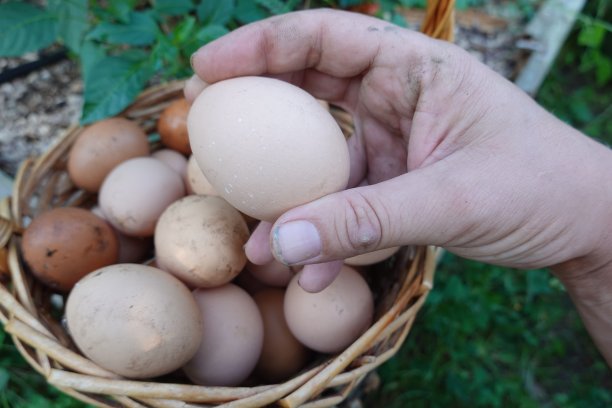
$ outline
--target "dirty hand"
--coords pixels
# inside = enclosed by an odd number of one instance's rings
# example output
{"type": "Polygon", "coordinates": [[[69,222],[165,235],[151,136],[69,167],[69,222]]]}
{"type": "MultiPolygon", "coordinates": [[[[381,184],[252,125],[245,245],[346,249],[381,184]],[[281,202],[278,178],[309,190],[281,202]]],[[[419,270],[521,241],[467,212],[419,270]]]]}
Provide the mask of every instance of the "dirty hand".
{"type": "MultiPolygon", "coordinates": [[[[247,245],[247,256],[255,263],[265,263],[275,257],[290,265],[307,264],[299,282],[306,290],[317,291],[329,284],[339,269],[339,260],[378,249],[402,245],[436,245],[462,256],[494,264],[523,268],[536,268],[561,265],[557,270],[570,276],[599,268],[612,258],[610,226],[612,221],[612,153],[550,115],[523,92],[454,45],[435,40],[371,17],[329,10],[318,10],[287,14],[247,25],[201,48],[192,58],[194,71],[206,84],[237,76],[264,75],[280,78],[303,88],[316,97],[343,107],[354,116],[355,132],[349,141],[351,160],[350,188],[288,211],[273,224],[261,223],[247,245]],[[573,265],[580,259],[580,268],[562,266],[573,265]]],[[[185,90],[191,99],[200,89],[195,79],[185,90]]]]}

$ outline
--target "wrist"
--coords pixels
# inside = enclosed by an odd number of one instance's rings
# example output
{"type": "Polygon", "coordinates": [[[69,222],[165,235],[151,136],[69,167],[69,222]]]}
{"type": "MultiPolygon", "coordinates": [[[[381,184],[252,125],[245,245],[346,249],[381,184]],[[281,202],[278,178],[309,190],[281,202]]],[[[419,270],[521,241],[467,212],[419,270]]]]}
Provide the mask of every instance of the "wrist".
{"type": "Polygon", "coordinates": [[[573,154],[579,159],[579,163],[572,163],[577,177],[570,186],[574,194],[570,199],[579,200],[581,204],[576,208],[576,212],[567,215],[574,218],[574,233],[572,239],[578,251],[566,261],[552,267],[554,273],[569,283],[582,281],[590,275],[596,275],[612,268],[612,181],[610,177],[612,173],[612,150],[605,146],[571,129],[579,143],[573,146],[573,154]]]}
{"type": "MultiPolygon", "coordinates": [[[[566,261],[551,267],[552,272],[559,278],[571,293],[581,294],[580,298],[587,296],[593,296],[599,293],[605,294],[612,302],[612,184],[609,177],[612,172],[612,151],[602,145],[596,144],[590,164],[594,166],[585,178],[584,183],[593,186],[592,193],[583,198],[585,202],[585,206],[593,216],[589,218],[592,222],[580,229],[583,234],[573,238],[588,244],[583,247],[583,251],[566,261]]],[[[585,221],[580,218],[579,222],[585,221]]]]}

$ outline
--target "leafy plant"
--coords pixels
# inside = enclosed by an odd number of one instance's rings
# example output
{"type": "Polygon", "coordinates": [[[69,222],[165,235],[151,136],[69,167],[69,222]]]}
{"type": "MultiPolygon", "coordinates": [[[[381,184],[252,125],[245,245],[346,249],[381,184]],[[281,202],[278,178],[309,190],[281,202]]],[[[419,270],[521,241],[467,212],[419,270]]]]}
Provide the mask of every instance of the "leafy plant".
{"type": "Polygon", "coordinates": [[[4,331],[0,329],[0,407],[45,408],[51,406],[61,408],[80,408],[84,405],[47,384],[43,377],[31,369],[18,352],[8,336],[4,331]]]}
{"type": "Polygon", "coordinates": [[[612,145],[612,42],[610,38],[612,34],[612,8],[607,0],[599,0],[588,3],[575,26],[572,34],[564,46],[549,77],[544,83],[537,97],[538,101],[562,119],[586,133],[612,145]]]}
{"type": "Polygon", "coordinates": [[[164,79],[184,77],[190,74],[189,58],[200,46],[219,37],[237,26],[275,14],[285,13],[296,8],[300,1],[260,0],[255,1],[239,0],[161,0],[147,1],[127,0],[90,1],[84,0],[49,0],[45,8],[28,3],[14,1],[0,4],[0,56],[17,56],[44,48],[55,43],[63,44],[80,63],[84,82],[84,103],[82,122],[89,123],[118,113],[130,103],[153,77],[158,76],[164,79]]]}
{"type": "Polygon", "coordinates": [[[563,407],[602,407],[612,405],[612,377],[609,369],[593,345],[561,284],[545,270],[517,271],[466,260],[447,254],[437,271],[435,285],[405,344],[397,356],[381,367],[382,388],[367,400],[365,406],[405,407],[433,407],[442,406],[465,407],[503,407],[507,406],[534,407],[546,406],[563,407]]]}

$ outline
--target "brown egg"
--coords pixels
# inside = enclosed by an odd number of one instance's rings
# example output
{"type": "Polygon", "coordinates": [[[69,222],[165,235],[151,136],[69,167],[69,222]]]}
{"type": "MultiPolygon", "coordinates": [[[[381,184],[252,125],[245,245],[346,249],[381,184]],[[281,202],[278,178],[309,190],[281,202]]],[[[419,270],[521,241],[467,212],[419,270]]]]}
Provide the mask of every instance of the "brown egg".
{"type": "Polygon", "coordinates": [[[298,340],[311,349],[325,353],[335,353],[343,350],[361,335],[371,324],[373,317],[373,296],[367,284],[361,275],[351,267],[343,265],[338,277],[326,288],[322,291],[317,293],[308,293],[298,285],[299,274],[294,277],[287,289],[285,297],[284,310],[289,328],[298,340]]]}
{"type": "Polygon", "coordinates": [[[279,382],[287,379],[300,370],[308,360],[309,352],[307,348],[298,341],[288,328],[284,314],[284,291],[280,289],[267,289],[254,295],[253,299],[259,308],[263,320],[264,332],[264,341],[261,356],[254,372],[267,382],[279,382]]]}
{"type": "Polygon", "coordinates": [[[235,277],[232,283],[237,285],[246,291],[251,295],[255,294],[263,290],[271,288],[256,278],[245,268],[235,277]]]}
{"type": "Polygon", "coordinates": [[[191,148],[189,142],[187,127],[187,116],[191,105],[184,99],[180,99],[171,103],[161,114],[157,124],[157,129],[161,137],[161,140],[164,145],[172,149],[180,152],[184,154],[191,154],[191,148]]]}
{"type": "Polygon", "coordinates": [[[237,276],[246,264],[246,256],[243,248],[249,236],[248,228],[241,214],[220,197],[210,196],[191,195],[176,201],[165,210],[159,219],[155,231],[156,260],[159,266],[188,284],[197,287],[211,287],[223,285],[237,276]]]}
{"type": "Polygon", "coordinates": [[[170,149],[160,149],[151,154],[151,157],[155,158],[161,161],[166,164],[175,171],[184,179],[186,173],[187,167],[187,160],[184,155],[174,150],[170,149]]]}
{"type": "Polygon", "coordinates": [[[151,378],[174,371],[191,359],[198,349],[202,336],[202,318],[195,300],[186,286],[168,273],[149,266],[134,264],[117,264],[100,269],[88,275],[76,284],[68,298],[66,306],[66,318],[69,331],[79,349],[91,360],[110,371],[129,378],[151,378]]]}
{"type": "MultiPolygon", "coordinates": [[[[117,237],[119,247],[119,251],[117,263],[140,263],[150,253],[153,247],[153,243],[151,237],[137,237],[124,234],[116,229],[109,223],[108,224],[114,231],[117,237]]],[[[92,213],[104,220],[107,221],[102,211],[99,206],[96,206],[91,209],[92,213]]]]}
{"type": "Polygon", "coordinates": [[[359,255],[349,258],[345,259],[344,263],[348,265],[355,266],[359,266],[372,265],[385,260],[391,257],[398,251],[400,247],[391,247],[359,255]]]}
{"type": "Polygon", "coordinates": [[[123,118],[111,118],[100,121],[89,126],[82,132],[70,150],[67,168],[70,177],[76,186],[91,192],[98,192],[105,178],[113,168],[127,159],[149,155],[149,146],[145,132],[134,122],[123,118]]]}
{"type": "Polygon", "coordinates": [[[276,287],[286,287],[289,283],[295,274],[290,267],[276,260],[272,260],[270,263],[263,265],[258,265],[248,262],[246,268],[255,278],[268,285],[276,287]]]}
{"type": "Polygon", "coordinates": [[[212,195],[218,196],[219,195],[212,185],[211,185],[202,172],[197,163],[193,155],[188,160],[187,168],[185,175],[185,182],[187,190],[189,194],[212,195]]]}
{"type": "Polygon", "coordinates": [[[22,247],[24,259],[34,274],[43,282],[54,289],[62,291],[69,291],[77,281],[87,274],[97,269],[117,262],[118,256],[118,242],[115,234],[111,227],[104,221],[85,209],[67,207],[52,209],[41,214],[35,218],[27,228],[23,236],[22,247]]]}
{"type": "Polygon", "coordinates": [[[99,199],[99,204],[107,220],[117,229],[127,235],[144,237],[153,235],[158,218],[169,205],[183,196],[185,192],[183,183],[179,175],[167,165],[152,157],[142,157],[128,160],[115,168],[105,180],[100,190],[99,199]]]}
{"type": "Polygon", "coordinates": [[[250,374],[256,365],[262,350],[263,340],[263,324],[261,315],[257,306],[251,297],[242,289],[232,284],[228,284],[220,287],[209,289],[197,289],[193,293],[202,315],[203,325],[202,334],[202,341],[199,349],[195,355],[183,368],[187,376],[196,384],[215,386],[234,386],[243,382],[250,374]]]}

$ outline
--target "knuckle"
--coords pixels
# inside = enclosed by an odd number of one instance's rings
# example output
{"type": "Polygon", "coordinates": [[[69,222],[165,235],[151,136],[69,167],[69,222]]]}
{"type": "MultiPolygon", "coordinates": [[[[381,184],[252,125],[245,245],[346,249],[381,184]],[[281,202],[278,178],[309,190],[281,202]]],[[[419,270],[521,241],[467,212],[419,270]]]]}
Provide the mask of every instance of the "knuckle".
{"type": "Polygon", "coordinates": [[[381,214],[385,212],[381,210],[382,206],[362,194],[353,192],[355,193],[345,195],[344,213],[340,223],[336,227],[337,234],[340,236],[339,242],[344,243],[346,252],[357,253],[368,252],[378,248],[383,238],[384,225],[381,219],[381,214]]]}

